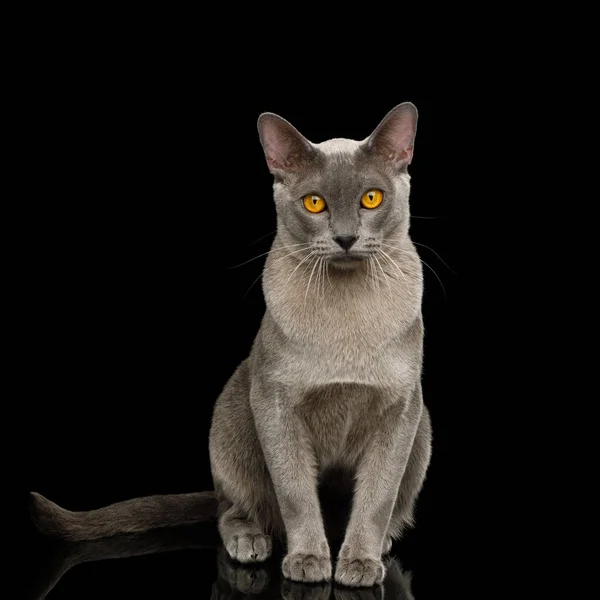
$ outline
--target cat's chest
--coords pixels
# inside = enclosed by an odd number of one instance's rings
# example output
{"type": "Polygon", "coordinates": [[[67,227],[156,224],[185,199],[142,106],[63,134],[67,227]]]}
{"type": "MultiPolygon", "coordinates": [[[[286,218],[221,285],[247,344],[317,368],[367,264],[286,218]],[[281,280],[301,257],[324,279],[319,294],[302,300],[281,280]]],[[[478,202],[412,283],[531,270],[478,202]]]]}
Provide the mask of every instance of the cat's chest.
{"type": "Polygon", "coordinates": [[[304,422],[312,443],[320,470],[333,466],[350,466],[354,465],[371,431],[376,427],[376,422],[381,416],[385,404],[377,390],[368,386],[352,384],[332,384],[312,389],[296,407],[297,412],[304,422]]]}
{"type": "Polygon", "coordinates": [[[374,306],[375,299],[364,298],[360,300],[353,298],[346,302],[322,301],[310,308],[293,298],[283,306],[269,307],[269,311],[277,328],[285,337],[288,353],[305,370],[314,371],[316,376],[319,371],[346,382],[348,376],[358,375],[364,371],[372,369],[375,361],[383,365],[386,361],[399,362],[396,351],[387,349],[400,336],[405,326],[403,313],[391,302],[374,306]]]}
{"type": "MultiPolygon", "coordinates": [[[[412,273],[407,268],[405,278],[387,281],[385,285],[374,285],[366,275],[339,280],[334,279],[327,287],[322,281],[314,288],[293,270],[290,277],[286,271],[271,273],[265,278],[264,291],[269,313],[286,338],[295,343],[309,347],[314,351],[329,354],[342,350],[346,358],[360,358],[360,354],[387,345],[389,341],[397,337],[413,323],[420,313],[422,293],[421,280],[418,273],[412,273]]],[[[338,361],[344,357],[337,356],[338,361]]]]}
{"type": "Polygon", "coordinates": [[[312,389],[335,383],[360,384],[380,389],[390,387],[399,390],[406,384],[411,385],[419,371],[422,336],[420,309],[422,287],[419,273],[405,268],[405,277],[391,281],[385,287],[375,285],[359,271],[345,278],[332,276],[331,284],[325,287],[323,278],[314,289],[290,266],[286,271],[281,265],[268,270],[265,276],[264,287],[267,310],[261,328],[259,343],[262,368],[266,370],[269,378],[285,386],[312,389]]]}
{"type": "Polygon", "coordinates": [[[410,387],[419,375],[422,345],[422,329],[420,317],[412,325],[390,339],[382,336],[380,342],[347,333],[326,335],[322,333],[314,334],[305,331],[304,337],[292,338],[285,334],[268,313],[262,324],[260,338],[256,350],[260,367],[270,380],[295,389],[319,389],[332,384],[358,384],[376,389],[394,389],[399,394],[403,393],[405,387],[410,387]]]}

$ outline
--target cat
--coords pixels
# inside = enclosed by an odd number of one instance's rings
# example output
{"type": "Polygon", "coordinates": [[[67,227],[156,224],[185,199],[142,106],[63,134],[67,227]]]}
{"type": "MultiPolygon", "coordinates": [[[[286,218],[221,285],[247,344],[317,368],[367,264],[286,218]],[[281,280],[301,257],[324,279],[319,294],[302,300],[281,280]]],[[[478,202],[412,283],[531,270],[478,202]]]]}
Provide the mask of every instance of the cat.
{"type": "Polygon", "coordinates": [[[366,140],[333,139],[313,144],[286,120],[269,112],[258,117],[259,136],[271,175],[277,216],[277,232],[262,275],[266,311],[248,358],[239,365],[215,403],[208,446],[215,492],[134,499],[94,511],[73,513],[34,493],[32,517],[42,532],[74,541],[193,522],[217,516],[219,533],[229,557],[242,563],[264,562],[271,554],[273,541],[280,541],[288,550],[281,565],[284,577],[301,582],[335,581],[346,586],[370,586],[382,583],[385,568],[382,559],[405,528],[413,524],[414,505],[423,484],[431,457],[431,423],[421,392],[423,325],[421,310],[423,283],[421,262],[409,235],[410,174],[417,124],[417,107],[407,102],[394,107],[366,140]],[[334,570],[317,488],[330,482],[353,494],[351,510],[334,570]]]}

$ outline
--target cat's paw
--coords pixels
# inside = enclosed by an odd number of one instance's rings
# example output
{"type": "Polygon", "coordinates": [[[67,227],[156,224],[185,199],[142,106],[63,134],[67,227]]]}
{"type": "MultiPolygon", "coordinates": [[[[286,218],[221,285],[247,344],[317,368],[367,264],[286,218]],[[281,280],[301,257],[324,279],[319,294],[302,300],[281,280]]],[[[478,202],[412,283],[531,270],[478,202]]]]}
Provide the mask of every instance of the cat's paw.
{"type": "Polygon", "coordinates": [[[350,556],[346,558],[339,558],[336,566],[335,577],[335,581],[342,585],[350,587],[368,587],[381,584],[385,574],[385,568],[381,560],[367,557],[350,556]]]}
{"type": "Polygon", "coordinates": [[[241,566],[237,566],[232,568],[226,573],[223,576],[234,590],[244,594],[253,594],[257,595],[263,592],[268,586],[270,579],[268,572],[262,568],[256,568],[241,566]]]}
{"type": "Polygon", "coordinates": [[[233,535],[226,545],[226,550],[231,558],[241,563],[246,563],[263,562],[271,555],[272,549],[272,544],[271,537],[263,534],[255,534],[248,533],[239,535],[233,535]]]}
{"type": "Polygon", "coordinates": [[[319,554],[292,552],[283,559],[282,567],[283,575],[287,578],[299,582],[319,582],[331,580],[332,570],[331,561],[329,555],[325,554],[319,554]]]}
{"type": "MultiPolygon", "coordinates": [[[[233,589],[245,594],[260,594],[268,587],[270,580],[270,576],[267,570],[261,566],[249,565],[243,565],[230,559],[225,548],[221,546],[218,552],[218,579],[221,584],[223,580],[229,584],[229,588],[233,589]]],[[[227,593],[226,597],[230,597],[227,593]]]]}

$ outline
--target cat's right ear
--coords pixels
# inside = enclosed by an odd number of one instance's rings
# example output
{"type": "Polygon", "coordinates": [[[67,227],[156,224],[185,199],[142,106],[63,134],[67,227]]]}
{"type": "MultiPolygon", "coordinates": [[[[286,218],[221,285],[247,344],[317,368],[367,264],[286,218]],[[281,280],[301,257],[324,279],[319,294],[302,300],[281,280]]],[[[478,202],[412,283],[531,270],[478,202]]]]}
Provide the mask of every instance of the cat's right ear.
{"type": "Polygon", "coordinates": [[[304,163],[309,160],[314,151],[310,142],[303,136],[286,120],[273,113],[262,113],[258,120],[258,132],[270,172],[277,177],[283,177],[286,173],[295,171],[304,163]]]}
{"type": "Polygon", "coordinates": [[[381,156],[390,164],[399,169],[404,168],[412,162],[418,115],[415,105],[409,102],[405,102],[392,109],[385,117],[366,142],[367,149],[375,152],[381,156]]]}

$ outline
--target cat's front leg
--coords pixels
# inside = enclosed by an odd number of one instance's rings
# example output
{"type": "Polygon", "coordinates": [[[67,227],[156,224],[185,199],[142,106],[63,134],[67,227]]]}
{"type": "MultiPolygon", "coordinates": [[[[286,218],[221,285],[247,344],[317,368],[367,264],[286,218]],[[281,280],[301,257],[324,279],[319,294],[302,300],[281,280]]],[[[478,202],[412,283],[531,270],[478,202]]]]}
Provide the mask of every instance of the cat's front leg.
{"type": "Polygon", "coordinates": [[[332,570],[329,546],[325,534],[317,489],[317,470],[314,450],[305,426],[294,410],[297,399],[295,391],[253,380],[251,391],[251,405],[258,434],[277,498],[278,504],[285,527],[287,540],[287,554],[283,561],[282,568],[284,576],[295,581],[306,582],[330,581],[332,570]]]}
{"type": "Polygon", "coordinates": [[[389,408],[377,422],[376,427],[365,448],[356,473],[353,505],[344,541],[339,553],[335,573],[335,581],[343,585],[357,587],[371,586],[382,582],[385,572],[381,557],[389,523],[412,446],[422,411],[422,400],[415,398],[410,404],[398,403],[389,408]]]}

